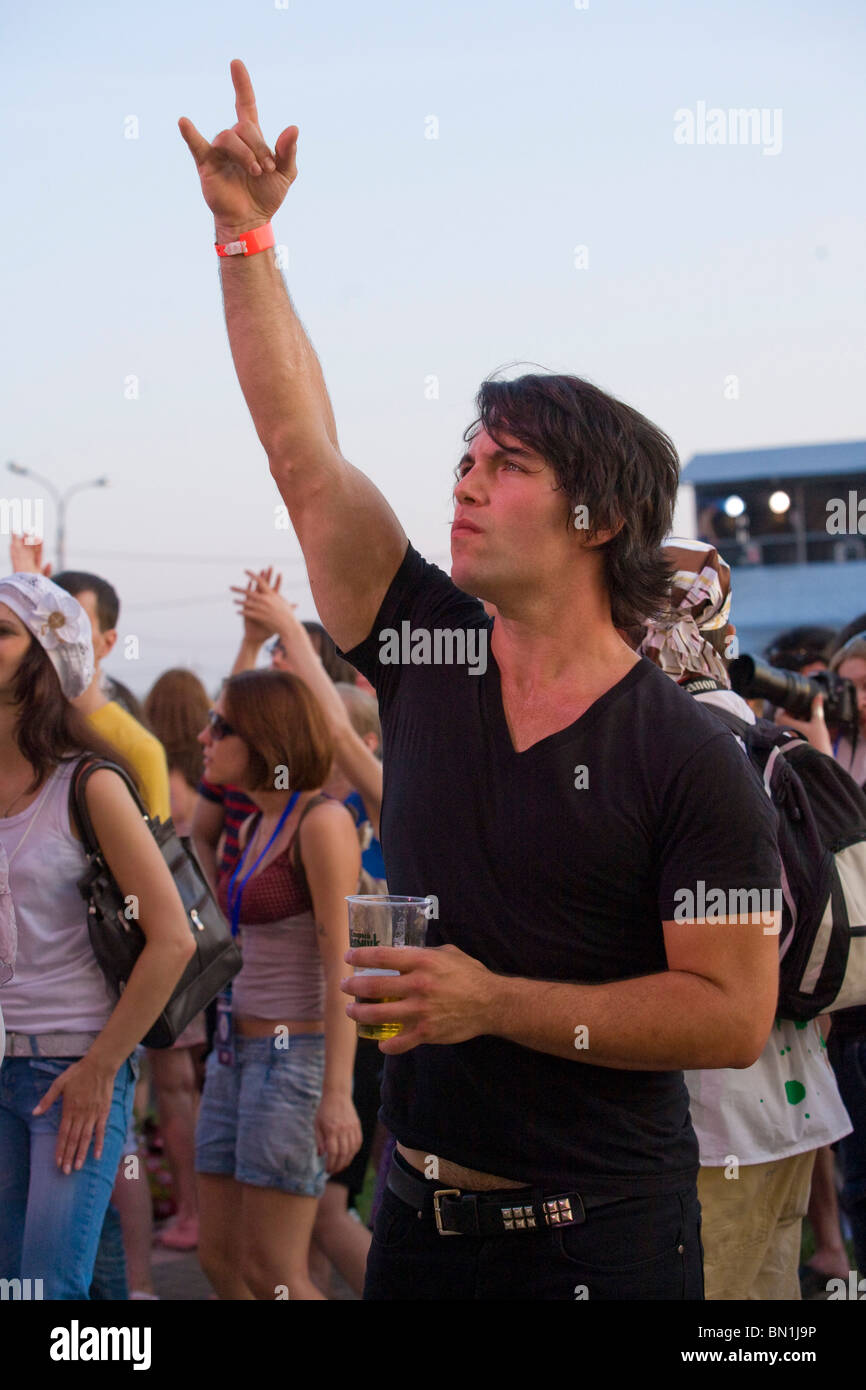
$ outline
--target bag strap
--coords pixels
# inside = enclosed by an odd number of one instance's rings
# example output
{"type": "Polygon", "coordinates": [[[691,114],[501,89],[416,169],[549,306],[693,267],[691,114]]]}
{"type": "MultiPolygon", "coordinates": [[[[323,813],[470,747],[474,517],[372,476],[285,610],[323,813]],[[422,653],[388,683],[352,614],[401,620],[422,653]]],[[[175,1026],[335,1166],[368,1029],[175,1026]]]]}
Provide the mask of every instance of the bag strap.
{"type": "Polygon", "coordinates": [[[88,856],[102,852],[92,823],[85,796],[86,783],[93,772],[105,768],[113,771],[119,775],[125,783],[145,821],[150,825],[150,820],[137,789],[124,769],[110,761],[85,753],[74,770],[70,782],[69,807],[70,818],[76,825],[88,856]]]}

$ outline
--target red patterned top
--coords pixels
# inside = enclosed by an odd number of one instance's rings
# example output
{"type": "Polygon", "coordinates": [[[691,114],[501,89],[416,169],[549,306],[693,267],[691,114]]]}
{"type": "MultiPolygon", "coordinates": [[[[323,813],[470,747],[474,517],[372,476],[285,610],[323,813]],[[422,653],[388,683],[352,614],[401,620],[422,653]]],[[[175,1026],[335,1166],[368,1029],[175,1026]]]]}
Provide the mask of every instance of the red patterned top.
{"type": "MultiPolygon", "coordinates": [[[[272,861],[248,880],[243,891],[241,914],[241,922],[246,925],[261,925],[312,911],[312,901],[304,870],[299,855],[292,857],[301,822],[300,820],[288,846],[272,861]]],[[[231,915],[228,890],[231,877],[240,858],[218,874],[219,904],[227,919],[231,921],[231,915]]],[[[259,810],[255,815],[244,843],[249,846],[262,814],[259,810]]],[[[303,810],[301,821],[309,808],[320,801],[333,799],[322,796],[311,799],[303,810]]],[[[235,893],[246,872],[252,867],[252,861],[246,863],[235,884],[235,893]]]]}

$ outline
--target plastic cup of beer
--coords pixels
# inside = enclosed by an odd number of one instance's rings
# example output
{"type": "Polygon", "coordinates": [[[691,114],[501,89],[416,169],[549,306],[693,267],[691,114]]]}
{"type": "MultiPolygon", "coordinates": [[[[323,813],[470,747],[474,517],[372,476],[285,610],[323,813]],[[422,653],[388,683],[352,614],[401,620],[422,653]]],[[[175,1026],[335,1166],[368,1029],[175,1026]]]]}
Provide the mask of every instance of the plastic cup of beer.
{"type": "MultiPolygon", "coordinates": [[[[389,895],[353,895],[346,898],[348,906],[350,943],[352,948],[376,946],[401,947],[424,947],[426,940],[427,925],[435,904],[435,898],[389,895]]],[[[379,1040],[395,1036],[403,1029],[400,1022],[374,1024],[357,1022],[357,1031],[360,1038],[379,1040]]],[[[400,975],[399,970],[376,968],[356,968],[355,973],[361,975],[400,975]]],[[[356,995],[357,1003],[379,1004],[394,1001],[387,998],[364,998],[356,995]]]]}

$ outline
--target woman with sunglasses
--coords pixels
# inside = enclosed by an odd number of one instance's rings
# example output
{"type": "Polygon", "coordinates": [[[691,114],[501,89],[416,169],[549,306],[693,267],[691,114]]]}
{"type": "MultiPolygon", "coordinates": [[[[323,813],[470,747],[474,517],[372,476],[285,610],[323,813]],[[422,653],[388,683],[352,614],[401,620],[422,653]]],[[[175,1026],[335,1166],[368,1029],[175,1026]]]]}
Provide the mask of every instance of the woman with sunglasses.
{"type": "Polygon", "coordinates": [[[70,780],[82,753],[90,752],[124,766],[115,750],[96,735],[72,703],[92,683],[93,659],[90,620],[78,601],[41,574],[17,573],[0,580],[0,890],[13,911],[16,940],[7,933],[0,963],[0,983],[7,1033],[0,1079],[0,1279],[39,1280],[45,1299],[88,1299],[97,1247],[128,1126],[135,1084],[131,1054],[166,1002],[195,949],[186,914],[166,864],[122,778],[109,768],[94,771],[84,789],[85,802],[107,866],[130,905],[134,899],[145,944],[121,998],[114,1001],[89,944],[87,913],[78,885],[88,862],[68,811],[70,780]]]}
{"type": "Polygon", "coordinates": [[[242,788],[259,809],[241,828],[238,863],[219,872],[220,903],[241,941],[245,964],[232,985],[230,1011],[223,1000],[216,1044],[209,1058],[197,1129],[196,1168],[199,1175],[200,1263],[222,1299],[322,1299],[307,1270],[310,1235],[327,1174],[344,1168],[361,1144],[360,1124],[351,1099],[356,1034],[339,987],[349,938],[345,896],[357,890],[361,854],[352,817],[342,805],[320,794],[332,761],[333,745],[324,716],[304,683],[288,672],[247,671],[228,679],[200,737],[208,782],[242,788]]]}

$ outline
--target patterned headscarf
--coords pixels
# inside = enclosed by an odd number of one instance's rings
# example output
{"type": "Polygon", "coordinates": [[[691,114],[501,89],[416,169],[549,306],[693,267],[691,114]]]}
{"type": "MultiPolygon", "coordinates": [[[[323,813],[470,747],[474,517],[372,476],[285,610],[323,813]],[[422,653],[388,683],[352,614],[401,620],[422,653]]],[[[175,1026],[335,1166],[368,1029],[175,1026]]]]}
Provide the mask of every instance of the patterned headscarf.
{"type": "Polygon", "coordinates": [[[669,612],[646,622],[645,635],[638,650],[676,680],[688,675],[713,677],[728,687],[730,683],[724,661],[702,634],[728,626],[731,599],[729,566],[714,548],[704,542],[670,537],[663,545],[672,568],[669,612]]]}
{"type": "Polygon", "coordinates": [[[90,620],[79,601],[42,574],[22,572],[0,578],[0,601],[12,610],[41,644],[57,673],[63,693],[70,701],[88,689],[94,674],[94,658],[90,620]]]}

